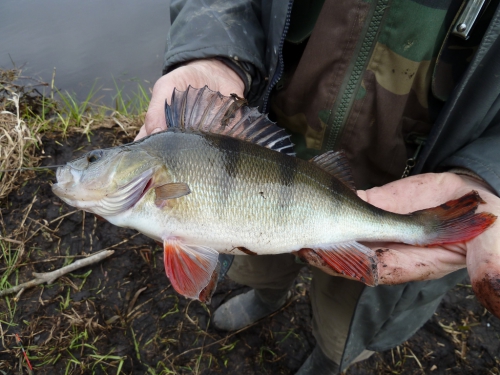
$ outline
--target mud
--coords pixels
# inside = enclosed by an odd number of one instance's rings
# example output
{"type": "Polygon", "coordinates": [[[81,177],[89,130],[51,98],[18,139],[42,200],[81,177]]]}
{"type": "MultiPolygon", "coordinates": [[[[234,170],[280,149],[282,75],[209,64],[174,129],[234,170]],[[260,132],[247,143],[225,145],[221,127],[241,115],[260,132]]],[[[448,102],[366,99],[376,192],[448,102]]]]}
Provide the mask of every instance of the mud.
{"type": "Polygon", "coordinates": [[[491,312],[497,316],[500,316],[500,274],[490,274],[488,273],[479,280],[472,280],[472,287],[478,300],[491,312]]]}
{"type": "MultiPolygon", "coordinates": [[[[0,300],[1,325],[0,356],[0,373],[11,374],[28,373],[22,353],[13,334],[19,334],[37,374],[226,374],[294,374],[314,348],[315,340],[311,333],[311,310],[308,292],[311,273],[305,266],[293,286],[293,298],[284,308],[262,321],[239,332],[228,333],[216,330],[211,323],[211,314],[222,302],[248,289],[229,280],[220,283],[209,306],[183,298],[174,292],[164,272],[161,248],[153,241],[131,230],[116,227],[66,205],[53,196],[49,183],[56,180],[52,172],[37,172],[34,178],[28,179],[1,204],[2,236],[9,237],[21,228],[23,234],[16,239],[26,242],[18,270],[9,277],[9,282],[13,284],[31,280],[33,272],[52,271],[86,255],[107,248],[115,249],[115,254],[102,262],[66,275],[50,286],[40,286],[23,292],[16,303],[12,296],[0,300]]],[[[346,372],[351,375],[380,374],[500,374],[500,320],[494,317],[478,303],[467,280],[447,294],[434,316],[410,340],[387,352],[377,353],[366,361],[354,365],[346,372]]],[[[117,129],[95,131],[90,144],[84,136],[74,135],[65,140],[58,137],[44,138],[43,161],[46,165],[63,163],[91,149],[121,144],[129,140],[117,129]]],[[[5,265],[0,264],[1,272],[5,272],[5,265]]]]}

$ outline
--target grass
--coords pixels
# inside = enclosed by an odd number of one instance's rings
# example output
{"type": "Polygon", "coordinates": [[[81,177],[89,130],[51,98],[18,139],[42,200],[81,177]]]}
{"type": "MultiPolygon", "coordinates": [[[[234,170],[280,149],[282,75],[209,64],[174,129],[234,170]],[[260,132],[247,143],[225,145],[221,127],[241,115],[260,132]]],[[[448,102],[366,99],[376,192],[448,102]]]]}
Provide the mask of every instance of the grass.
{"type": "MultiPolygon", "coordinates": [[[[18,268],[20,255],[20,251],[13,249],[12,244],[6,241],[0,240],[0,248],[1,252],[0,257],[0,265],[2,265],[2,273],[0,277],[0,291],[7,289],[18,284],[18,268]],[[11,275],[16,275],[13,281],[11,275]]],[[[17,308],[17,298],[5,297],[4,301],[5,303],[5,309],[0,308],[0,324],[4,324],[8,327],[18,325],[14,322],[14,318],[17,308]]]]}
{"type": "Polygon", "coordinates": [[[150,98],[147,92],[142,85],[138,81],[136,91],[131,95],[124,93],[123,87],[118,86],[117,82],[113,80],[115,88],[116,93],[113,97],[113,101],[115,105],[114,110],[122,115],[127,117],[136,115],[141,114],[146,112],[149,104],[150,98]]]}
{"type": "MultiPolygon", "coordinates": [[[[36,151],[40,148],[43,134],[56,132],[62,134],[63,138],[67,136],[68,131],[79,132],[87,136],[89,142],[92,130],[101,127],[119,126],[128,134],[133,134],[143,123],[149,100],[148,91],[138,82],[136,93],[125,94],[123,89],[115,82],[116,93],[112,96],[116,108],[104,106],[99,103],[100,88],[96,88],[97,80],[93,85],[83,101],[78,100],[74,93],[64,92],[58,90],[51,84],[50,96],[43,96],[35,89],[17,85],[16,82],[21,75],[21,71],[16,69],[7,71],[0,70],[0,199],[5,197],[18,186],[19,176],[24,168],[35,168],[41,160],[36,151]]],[[[39,83],[44,87],[49,84],[39,83]]]]}
{"type": "MultiPolygon", "coordinates": [[[[17,85],[16,81],[21,75],[21,70],[0,71],[0,199],[6,202],[6,197],[14,191],[27,184],[34,173],[25,169],[36,168],[40,161],[40,150],[43,135],[57,133],[64,138],[71,132],[80,132],[89,138],[94,128],[118,126],[130,135],[142,125],[149,100],[147,90],[138,83],[137,93],[127,94],[116,84],[116,94],[112,97],[116,105],[113,109],[98,103],[100,90],[95,83],[83,101],[78,101],[75,94],[55,89],[52,83],[50,96],[43,96],[35,89],[17,85]]],[[[35,368],[39,370],[58,365],[63,374],[97,373],[121,374],[127,357],[114,354],[114,349],[103,350],[103,328],[71,297],[83,289],[93,270],[89,270],[81,274],[70,274],[53,285],[42,289],[62,290],[56,297],[58,322],[56,326],[51,316],[42,316],[29,320],[25,319],[21,322],[17,321],[18,303],[22,291],[16,296],[7,296],[0,299],[0,346],[4,354],[21,358],[20,348],[14,345],[12,331],[43,332],[43,327],[52,327],[47,338],[33,345],[33,337],[25,339],[24,346],[35,368]]],[[[29,232],[31,221],[31,209],[37,198],[37,188],[33,194],[32,203],[21,212],[22,220],[15,231],[6,233],[2,215],[0,212],[0,291],[18,284],[19,277],[30,277],[30,252],[25,252],[26,244],[35,234],[29,232]]],[[[13,362],[0,359],[0,373],[15,369],[8,366],[13,362]]],[[[62,261],[64,266],[76,259],[67,252],[62,261]]],[[[51,240],[52,234],[42,229],[43,238],[51,240]]],[[[34,254],[36,259],[43,259],[44,254],[38,249],[34,254]]],[[[133,335],[137,353],[139,357],[139,343],[133,335]]],[[[173,373],[166,367],[157,373],[173,373]]]]}
{"type": "Polygon", "coordinates": [[[64,93],[57,91],[61,102],[60,109],[55,112],[60,121],[62,134],[66,134],[70,126],[80,127],[86,123],[92,117],[90,113],[90,103],[96,94],[95,82],[86,97],[82,102],[79,102],[74,94],[73,95],[66,91],[64,93]]]}

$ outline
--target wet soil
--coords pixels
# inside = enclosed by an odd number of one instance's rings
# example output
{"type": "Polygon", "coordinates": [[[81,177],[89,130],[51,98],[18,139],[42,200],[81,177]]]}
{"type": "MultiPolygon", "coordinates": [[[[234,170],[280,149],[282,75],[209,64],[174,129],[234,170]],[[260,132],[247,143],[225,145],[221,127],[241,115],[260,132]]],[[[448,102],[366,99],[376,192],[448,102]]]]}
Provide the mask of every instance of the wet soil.
{"type": "MultiPolygon", "coordinates": [[[[51,193],[50,182],[56,180],[53,172],[43,171],[31,175],[20,188],[0,203],[3,222],[2,236],[9,238],[17,232],[16,241],[26,241],[19,268],[8,278],[11,285],[33,279],[32,273],[52,271],[86,255],[109,247],[116,251],[113,255],[100,263],[75,271],[57,280],[54,284],[36,287],[23,292],[16,303],[12,296],[0,300],[2,339],[0,343],[0,374],[29,373],[21,351],[15,340],[16,332],[21,338],[37,374],[294,374],[316,345],[310,328],[311,310],[308,293],[310,271],[305,267],[296,281],[292,300],[278,312],[258,323],[239,332],[229,333],[218,331],[211,323],[211,314],[222,302],[248,289],[227,279],[219,285],[210,306],[183,298],[174,291],[164,273],[161,249],[151,240],[131,230],[116,227],[64,204],[51,193]]],[[[494,317],[477,302],[469,282],[465,281],[446,295],[434,316],[408,341],[389,351],[376,354],[366,361],[354,365],[346,372],[351,375],[372,374],[500,374],[500,320],[494,317]]],[[[44,138],[44,165],[62,164],[89,150],[121,144],[130,140],[118,129],[96,130],[89,143],[86,137],[74,133],[65,140],[53,136],[44,138]]],[[[5,265],[0,263],[1,273],[5,272],[5,265]]]]}

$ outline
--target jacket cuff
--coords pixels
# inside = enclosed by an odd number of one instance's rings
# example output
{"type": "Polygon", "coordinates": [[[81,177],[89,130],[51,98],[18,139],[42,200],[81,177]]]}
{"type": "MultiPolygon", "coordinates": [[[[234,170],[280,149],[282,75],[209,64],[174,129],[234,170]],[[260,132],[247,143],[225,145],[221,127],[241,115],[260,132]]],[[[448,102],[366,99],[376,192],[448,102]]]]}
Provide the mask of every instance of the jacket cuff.
{"type": "Polygon", "coordinates": [[[448,170],[447,171],[447,172],[456,174],[460,175],[464,175],[472,178],[480,182],[485,183],[484,179],[482,179],[479,175],[472,171],[468,169],[464,168],[452,168],[448,170]]]}
{"type": "Polygon", "coordinates": [[[472,171],[468,169],[464,168],[452,168],[448,170],[447,171],[447,172],[452,173],[459,175],[463,175],[473,179],[485,186],[487,188],[493,193],[495,193],[494,189],[482,178],[479,175],[472,171]]]}
{"type": "Polygon", "coordinates": [[[244,83],[245,87],[244,92],[244,97],[247,98],[249,92],[253,81],[252,77],[255,73],[255,67],[250,63],[240,62],[234,59],[229,58],[222,56],[218,56],[214,58],[223,63],[237,74],[244,83]]]}

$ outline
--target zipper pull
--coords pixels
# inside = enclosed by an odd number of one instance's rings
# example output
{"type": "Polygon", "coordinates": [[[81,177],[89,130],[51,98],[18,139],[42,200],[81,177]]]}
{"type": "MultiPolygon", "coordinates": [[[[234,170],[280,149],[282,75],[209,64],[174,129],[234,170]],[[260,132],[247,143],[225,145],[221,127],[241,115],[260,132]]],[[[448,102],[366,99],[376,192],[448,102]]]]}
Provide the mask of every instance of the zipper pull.
{"type": "Polygon", "coordinates": [[[467,0],[464,8],[453,28],[452,34],[460,37],[466,40],[469,38],[469,34],[483,7],[485,0],[467,0]]]}
{"type": "Polygon", "coordinates": [[[408,176],[415,165],[419,154],[421,150],[423,145],[425,145],[426,139],[426,137],[413,134],[410,134],[407,138],[407,142],[410,143],[416,144],[418,146],[414,154],[411,158],[407,159],[405,168],[403,173],[401,177],[401,179],[408,177],[408,176]]]}

